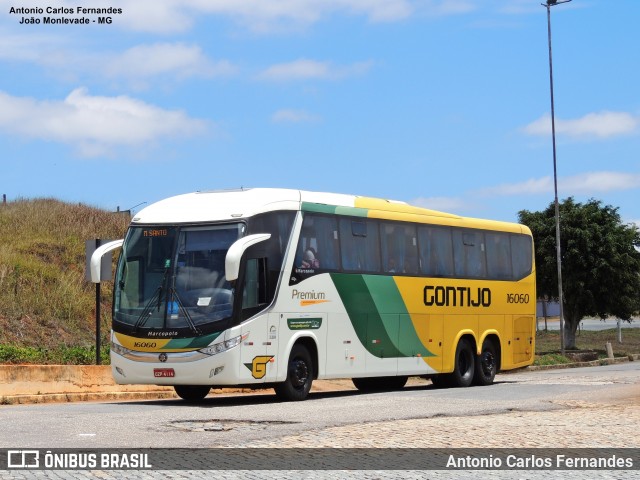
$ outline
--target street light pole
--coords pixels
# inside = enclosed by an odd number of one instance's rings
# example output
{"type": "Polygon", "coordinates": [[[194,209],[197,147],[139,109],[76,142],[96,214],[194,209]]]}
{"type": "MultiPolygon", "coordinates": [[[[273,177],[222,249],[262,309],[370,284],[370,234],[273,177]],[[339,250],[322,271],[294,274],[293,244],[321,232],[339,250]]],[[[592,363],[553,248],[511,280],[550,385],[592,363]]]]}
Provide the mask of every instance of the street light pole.
{"type": "Polygon", "coordinates": [[[559,203],[558,197],[557,174],[557,163],[556,150],[555,127],[554,92],[553,83],[552,47],[551,34],[551,7],[558,4],[570,2],[572,0],[548,0],[542,4],[547,10],[548,36],[549,61],[550,83],[551,114],[552,134],[553,156],[554,192],[555,206],[556,240],[557,272],[558,276],[559,325],[560,332],[561,354],[564,355],[565,351],[564,318],[562,276],[560,232],[559,203]]]}

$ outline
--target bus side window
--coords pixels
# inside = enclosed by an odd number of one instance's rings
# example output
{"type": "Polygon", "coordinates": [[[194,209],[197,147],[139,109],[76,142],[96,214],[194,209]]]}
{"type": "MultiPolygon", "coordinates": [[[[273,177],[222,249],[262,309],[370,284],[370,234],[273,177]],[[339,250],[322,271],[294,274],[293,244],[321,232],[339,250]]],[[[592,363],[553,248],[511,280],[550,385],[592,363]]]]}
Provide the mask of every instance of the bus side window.
{"type": "MultiPolygon", "coordinates": [[[[279,277],[282,269],[285,253],[291,234],[295,212],[271,212],[258,215],[249,219],[248,230],[248,234],[255,234],[266,233],[271,234],[271,238],[252,247],[253,254],[249,257],[256,258],[266,258],[268,267],[267,272],[267,303],[271,302],[275,295],[279,277]]],[[[224,265],[224,255],[222,259],[224,265]]]]}
{"type": "Polygon", "coordinates": [[[421,272],[428,276],[449,277],[453,276],[454,270],[453,253],[451,229],[447,227],[442,227],[420,226],[418,229],[418,236],[420,252],[420,256],[421,272]]]}
{"type": "Polygon", "coordinates": [[[418,263],[416,229],[414,225],[390,223],[381,223],[381,243],[382,251],[383,271],[387,273],[402,274],[407,274],[409,275],[418,273],[418,263]]]}
{"type": "Polygon", "coordinates": [[[328,271],[337,271],[339,267],[339,253],[337,220],[333,217],[309,213],[305,213],[294,261],[294,265],[291,279],[294,283],[315,274],[328,271]]]}
{"type": "Polygon", "coordinates": [[[513,269],[513,278],[517,280],[521,279],[530,274],[532,269],[532,261],[533,251],[531,238],[525,235],[511,235],[511,254],[513,269]]]}
{"type": "Polygon", "coordinates": [[[456,276],[471,278],[482,278],[486,277],[486,262],[484,238],[484,233],[480,231],[473,231],[461,229],[455,229],[453,233],[454,256],[455,272],[456,276]]]}
{"type": "Polygon", "coordinates": [[[369,220],[344,217],[339,220],[341,256],[343,270],[348,271],[353,271],[379,273],[380,269],[380,257],[378,231],[378,226],[376,222],[369,220]]]}
{"type": "Polygon", "coordinates": [[[268,299],[267,297],[266,258],[253,258],[247,260],[245,272],[242,305],[243,310],[258,307],[267,303],[268,299]]]}
{"type": "Polygon", "coordinates": [[[509,234],[494,232],[488,232],[485,234],[487,245],[487,271],[488,277],[492,279],[505,280],[512,279],[511,252],[511,248],[509,234]]]}

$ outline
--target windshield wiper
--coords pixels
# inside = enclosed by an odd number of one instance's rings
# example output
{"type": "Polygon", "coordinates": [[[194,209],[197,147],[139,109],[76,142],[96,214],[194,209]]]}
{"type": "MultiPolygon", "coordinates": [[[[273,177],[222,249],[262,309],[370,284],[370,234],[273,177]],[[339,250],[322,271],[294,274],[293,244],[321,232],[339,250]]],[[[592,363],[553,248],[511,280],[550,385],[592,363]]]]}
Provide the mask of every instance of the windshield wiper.
{"type": "Polygon", "coordinates": [[[136,332],[145,325],[151,315],[153,308],[153,304],[154,300],[158,300],[157,301],[156,307],[159,312],[162,301],[162,292],[167,279],[167,275],[169,268],[167,267],[164,272],[163,277],[161,282],[154,292],[150,299],[146,303],[144,308],[133,327],[136,332]]]}
{"type": "Polygon", "coordinates": [[[153,303],[157,298],[157,306],[158,311],[161,303],[161,294],[162,288],[163,287],[159,286],[154,293],[145,306],[142,312],[133,327],[137,333],[138,329],[145,325],[148,319],[152,314],[153,307],[153,303]]]}
{"type": "Polygon", "coordinates": [[[170,287],[167,298],[168,301],[172,301],[176,300],[180,311],[184,314],[187,323],[190,329],[198,336],[202,334],[193,321],[188,311],[184,306],[181,300],[179,295],[174,287],[170,287]]]}
{"type": "MultiPolygon", "coordinates": [[[[151,316],[152,311],[154,308],[154,301],[157,300],[156,307],[159,312],[162,304],[162,294],[165,289],[164,286],[166,283],[168,268],[166,268],[162,281],[146,304],[142,312],[134,325],[134,331],[138,331],[142,327],[143,327],[151,316]]],[[[183,313],[187,324],[194,334],[198,336],[202,334],[193,321],[188,311],[184,306],[174,286],[168,288],[165,296],[167,303],[176,300],[180,311],[183,313]]]]}

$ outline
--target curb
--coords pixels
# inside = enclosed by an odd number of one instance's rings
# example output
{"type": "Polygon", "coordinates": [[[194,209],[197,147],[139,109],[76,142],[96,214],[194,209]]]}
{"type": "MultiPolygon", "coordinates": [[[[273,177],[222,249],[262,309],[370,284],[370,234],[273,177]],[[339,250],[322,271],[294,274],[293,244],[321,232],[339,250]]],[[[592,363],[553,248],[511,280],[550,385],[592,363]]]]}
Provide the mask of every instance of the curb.
{"type": "Polygon", "coordinates": [[[94,401],[114,401],[145,400],[176,399],[178,398],[175,393],[163,391],[151,391],[147,392],[109,392],[87,393],[61,393],[39,394],[11,395],[6,395],[0,396],[0,405],[15,405],[32,404],[55,403],[87,402],[94,401]]]}
{"type": "Polygon", "coordinates": [[[583,367],[601,366],[626,363],[640,360],[640,354],[633,354],[626,357],[600,359],[586,362],[577,362],[564,364],[546,365],[530,366],[525,368],[531,371],[545,370],[578,368],[583,367]]]}

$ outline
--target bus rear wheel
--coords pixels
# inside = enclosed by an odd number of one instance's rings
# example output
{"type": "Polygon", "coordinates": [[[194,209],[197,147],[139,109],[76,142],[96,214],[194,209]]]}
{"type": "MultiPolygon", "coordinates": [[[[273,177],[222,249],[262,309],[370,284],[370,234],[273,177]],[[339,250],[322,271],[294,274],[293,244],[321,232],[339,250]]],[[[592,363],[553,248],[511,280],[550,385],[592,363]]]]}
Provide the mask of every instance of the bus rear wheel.
{"type": "Polygon", "coordinates": [[[390,377],[378,377],[356,378],[352,379],[354,386],[359,390],[363,392],[386,391],[390,391],[402,389],[406,385],[408,378],[407,376],[392,376],[390,377]]]}
{"type": "Polygon", "coordinates": [[[210,392],[210,386],[194,385],[175,385],[174,388],[177,395],[184,400],[190,402],[195,402],[203,400],[210,392]]]}
{"type": "Polygon", "coordinates": [[[469,341],[463,338],[459,342],[456,349],[454,369],[452,373],[447,375],[447,384],[452,387],[467,387],[471,385],[474,378],[475,366],[475,354],[469,341]]]}
{"type": "Polygon", "coordinates": [[[287,369],[287,377],[285,381],[276,385],[274,388],[277,397],[286,401],[300,401],[305,399],[310,391],[313,379],[313,364],[308,350],[303,345],[294,345],[291,351],[287,369]]]}
{"type": "Polygon", "coordinates": [[[486,338],[482,347],[481,354],[476,358],[475,367],[475,371],[473,383],[476,385],[483,386],[489,385],[493,383],[497,370],[497,353],[493,342],[486,338]]]}

